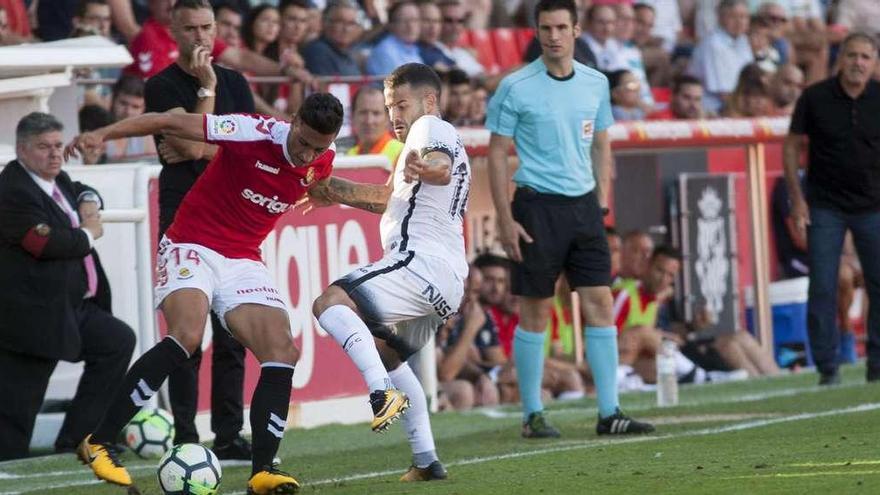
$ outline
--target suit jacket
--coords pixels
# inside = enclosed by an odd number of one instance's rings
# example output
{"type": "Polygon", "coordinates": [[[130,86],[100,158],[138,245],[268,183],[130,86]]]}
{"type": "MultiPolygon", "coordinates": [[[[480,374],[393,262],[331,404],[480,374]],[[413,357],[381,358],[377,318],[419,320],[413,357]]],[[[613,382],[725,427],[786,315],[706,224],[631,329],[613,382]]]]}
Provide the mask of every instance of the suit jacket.
{"type": "MultiPolygon", "coordinates": [[[[15,352],[52,359],[77,361],[82,351],[78,317],[88,287],[83,258],[92,253],[98,270],[98,291],[94,301],[105,310],[110,311],[110,295],[109,286],[96,252],[90,249],[87,234],[80,229],[72,227],[68,216],[57,203],[38,186],[18,161],[12,161],[0,173],[0,347],[15,352]]],[[[63,170],[54,181],[74,209],[81,193],[94,190],[78,182],[73,182],[63,170]]]]}

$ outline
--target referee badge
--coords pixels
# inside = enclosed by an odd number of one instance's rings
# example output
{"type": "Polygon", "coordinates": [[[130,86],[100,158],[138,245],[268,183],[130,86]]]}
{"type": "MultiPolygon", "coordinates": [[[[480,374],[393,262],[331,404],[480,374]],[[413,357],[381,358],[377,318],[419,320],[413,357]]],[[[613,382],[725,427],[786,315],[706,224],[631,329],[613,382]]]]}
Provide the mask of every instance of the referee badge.
{"type": "Polygon", "coordinates": [[[581,128],[582,135],[582,139],[591,139],[593,136],[593,120],[583,120],[581,128]]]}

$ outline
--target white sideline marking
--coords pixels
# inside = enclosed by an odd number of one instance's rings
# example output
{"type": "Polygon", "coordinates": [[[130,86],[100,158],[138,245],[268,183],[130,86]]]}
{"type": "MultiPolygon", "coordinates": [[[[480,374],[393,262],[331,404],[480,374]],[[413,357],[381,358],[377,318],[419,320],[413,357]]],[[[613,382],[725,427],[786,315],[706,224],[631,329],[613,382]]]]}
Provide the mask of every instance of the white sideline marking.
{"type": "MultiPolygon", "coordinates": [[[[450,467],[483,463],[516,458],[529,457],[547,454],[592,448],[606,445],[636,443],[696,436],[703,436],[757,428],[781,423],[878,410],[880,403],[867,403],[856,406],[813,413],[806,413],[744,422],[731,425],[659,435],[619,438],[603,440],[558,442],[555,447],[497,455],[464,459],[447,463],[450,467]]],[[[307,483],[311,485],[324,485],[401,474],[402,470],[386,470],[357,474],[343,477],[318,480],[307,483]]],[[[73,471],[58,471],[46,473],[22,475],[4,479],[26,479],[42,477],[49,475],[55,476],[80,474],[91,475],[88,471],[82,469],[73,471]]],[[[41,487],[40,490],[88,485],[99,483],[96,479],[70,482],[41,487]]],[[[141,466],[130,467],[129,471],[153,470],[154,466],[141,466]]],[[[18,495],[26,492],[0,492],[0,495],[18,495]]],[[[245,491],[236,491],[228,495],[246,495],[245,491]]],[[[724,402],[738,402],[740,398],[732,398],[724,402]]],[[[0,472],[0,479],[11,474],[0,472]]]]}
{"type": "MultiPolygon", "coordinates": [[[[808,393],[828,392],[828,387],[813,386],[788,388],[772,391],[733,396],[727,396],[711,398],[687,399],[680,401],[677,407],[703,406],[730,403],[759,401],[773,398],[788,397],[808,393]]],[[[505,411],[494,407],[474,409],[463,414],[481,415],[491,419],[521,418],[522,412],[518,411],[505,411]]],[[[596,407],[571,407],[547,409],[547,413],[551,416],[556,415],[596,413],[596,407]]],[[[654,409],[658,408],[655,403],[626,407],[626,412],[654,409]]],[[[836,386],[834,389],[852,388],[862,386],[862,382],[836,386]]]]}

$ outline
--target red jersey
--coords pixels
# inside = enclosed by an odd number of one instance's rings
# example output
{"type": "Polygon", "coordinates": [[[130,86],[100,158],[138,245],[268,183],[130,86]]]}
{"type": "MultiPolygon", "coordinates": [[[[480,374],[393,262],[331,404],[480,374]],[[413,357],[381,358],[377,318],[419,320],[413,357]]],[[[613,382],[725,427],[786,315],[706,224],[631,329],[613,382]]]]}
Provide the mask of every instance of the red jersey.
{"type": "Polygon", "coordinates": [[[515,330],[519,322],[519,315],[515,313],[508,313],[499,306],[488,306],[489,313],[498,330],[498,335],[499,341],[506,356],[510,358],[512,351],[512,347],[515,330]]]}
{"type": "MultiPolygon", "coordinates": [[[[169,26],[165,26],[151,18],[144,23],[140,32],[132,41],[129,47],[129,51],[134,59],[133,63],[124,69],[124,73],[144,78],[148,78],[158,73],[176,61],[179,55],[177,43],[172,37],[169,26]]],[[[214,41],[212,55],[215,60],[227,49],[227,45],[219,38],[214,41]]]]}
{"type": "Polygon", "coordinates": [[[222,115],[208,115],[204,117],[205,141],[219,146],[218,152],[184,198],[166,235],[172,242],[197,244],[211,249],[228,258],[243,258],[261,261],[260,245],[282,215],[303,197],[310,185],[331,175],[335,151],[334,145],[306,166],[294,166],[290,160],[287,146],[290,124],[267,116],[238,114],[222,115]]]}

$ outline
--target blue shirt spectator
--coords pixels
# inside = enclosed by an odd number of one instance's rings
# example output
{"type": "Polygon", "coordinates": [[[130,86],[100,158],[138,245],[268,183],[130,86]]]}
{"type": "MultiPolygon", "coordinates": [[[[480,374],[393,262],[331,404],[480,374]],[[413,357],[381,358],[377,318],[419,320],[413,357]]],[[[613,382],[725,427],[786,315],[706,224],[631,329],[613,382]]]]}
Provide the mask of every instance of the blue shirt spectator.
{"type": "Polygon", "coordinates": [[[389,34],[376,44],[366,62],[366,73],[370,75],[387,75],[399,66],[408,63],[423,63],[416,44],[420,34],[420,13],[418,7],[412,1],[402,1],[394,4],[389,13],[389,34]]]}
{"type": "Polygon", "coordinates": [[[322,36],[305,45],[301,51],[307,70],[315,75],[359,76],[363,73],[354,56],[352,46],[360,35],[362,30],[358,22],[358,11],[356,5],[346,0],[331,2],[323,12],[323,27],[322,36]]]}

